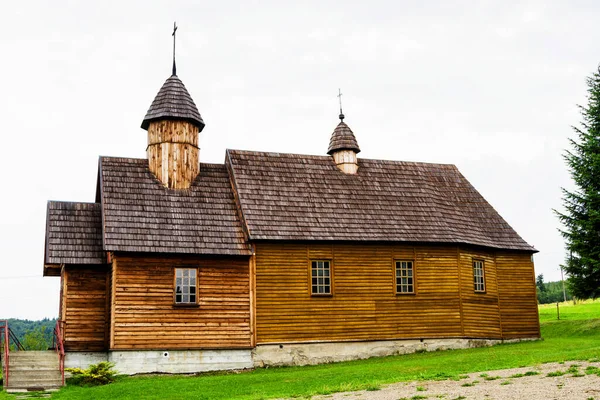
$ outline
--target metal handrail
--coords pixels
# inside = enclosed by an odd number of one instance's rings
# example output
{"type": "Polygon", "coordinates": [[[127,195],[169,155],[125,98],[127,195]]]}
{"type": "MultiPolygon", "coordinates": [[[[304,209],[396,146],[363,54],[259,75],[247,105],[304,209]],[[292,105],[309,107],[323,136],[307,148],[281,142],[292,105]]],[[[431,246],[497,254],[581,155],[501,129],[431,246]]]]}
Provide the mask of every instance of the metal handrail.
{"type": "Polygon", "coordinates": [[[9,369],[10,365],[9,361],[10,357],[10,340],[12,340],[15,345],[17,350],[24,350],[23,346],[18,339],[14,334],[9,328],[8,324],[8,320],[0,320],[0,347],[3,347],[4,371],[4,386],[8,386],[9,380],[9,369]],[[4,336],[4,340],[1,340],[3,334],[4,336]]]}
{"type": "Polygon", "coordinates": [[[56,350],[59,356],[59,366],[61,374],[62,382],[63,387],[65,383],[64,362],[65,356],[63,334],[63,330],[61,326],[64,324],[64,321],[57,319],[55,327],[53,333],[54,333],[53,342],[53,346],[56,350]]]}
{"type": "Polygon", "coordinates": [[[4,325],[0,327],[2,329],[0,332],[0,339],[2,338],[2,334],[4,334],[4,340],[2,341],[3,347],[3,359],[5,365],[4,370],[4,386],[8,386],[9,380],[9,342],[8,325],[8,321],[4,320],[4,325]]]}

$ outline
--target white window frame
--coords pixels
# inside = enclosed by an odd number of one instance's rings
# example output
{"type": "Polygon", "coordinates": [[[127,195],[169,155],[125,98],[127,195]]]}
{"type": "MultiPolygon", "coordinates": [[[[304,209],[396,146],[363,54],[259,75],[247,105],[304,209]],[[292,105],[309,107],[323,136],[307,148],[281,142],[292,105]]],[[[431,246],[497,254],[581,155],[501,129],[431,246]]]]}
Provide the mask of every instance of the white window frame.
{"type": "Polygon", "coordinates": [[[483,260],[477,260],[472,260],[473,271],[473,275],[474,291],[477,293],[486,293],[485,276],[485,264],[483,260]]]}
{"type": "Polygon", "coordinates": [[[198,302],[198,268],[180,267],[176,267],[174,270],[174,295],[173,300],[175,305],[196,305],[198,302]]]}

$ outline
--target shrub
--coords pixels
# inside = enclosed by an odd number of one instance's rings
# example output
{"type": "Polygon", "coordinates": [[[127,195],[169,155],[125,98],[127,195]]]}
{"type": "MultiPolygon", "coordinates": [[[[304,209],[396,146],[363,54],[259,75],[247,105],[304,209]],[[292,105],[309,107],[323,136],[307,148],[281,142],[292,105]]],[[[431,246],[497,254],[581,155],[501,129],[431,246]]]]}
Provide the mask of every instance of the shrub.
{"type": "Polygon", "coordinates": [[[115,363],[105,362],[101,362],[99,363],[90,365],[87,369],[75,368],[66,368],[65,371],[69,372],[73,375],[69,380],[69,384],[94,386],[99,385],[104,385],[113,382],[117,372],[111,368],[113,368],[115,363]]]}

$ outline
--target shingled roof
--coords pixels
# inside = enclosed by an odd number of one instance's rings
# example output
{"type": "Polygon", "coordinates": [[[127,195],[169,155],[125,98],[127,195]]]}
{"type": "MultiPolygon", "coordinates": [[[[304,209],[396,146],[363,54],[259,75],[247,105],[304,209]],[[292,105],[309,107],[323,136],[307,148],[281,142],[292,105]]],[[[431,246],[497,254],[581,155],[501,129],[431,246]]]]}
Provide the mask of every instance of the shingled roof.
{"type": "Polygon", "coordinates": [[[328,150],[328,154],[331,154],[336,151],[343,150],[352,150],[357,153],[361,152],[354,134],[347,124],[341,121],[335,129],[330,139],[330,142],[328,150]]]}
{"type": "Polygon", "coordinates": [[[45,264],[59,265],[64,264],[101,264],[107,262],[102,247],[102,235],[101,212],[100,204],[94,203],[81,203],[49,201],[47,207],[45,259],[45,264]]]}
{"type": "Polygon", "coordinates": [[[228,150],[226,161],[230,165],[250,240],[307,240],[382,241],[440,243],[463,243],[505,249],[537,251],[520,237],[462,175],[454,165],[359,159],[359,172],[355,175],[345,174],[338,170],[330,157],[228,150]]]}
{"type": "Polygon", "coordinates": [[[148,161],[144,159],[118,158],[101,157],[100,162],[100,195],[103,208],[104,226],[104,247],[106,251],[116,251],[238,255],[251,255],[249,248],[245,241],[241,225],[239,221],[227,170],[225,165],[200,163],[200,173],[189,189],[183,190],[174,190],[165,188],[148,169],[148,161]]]}
{"type": "Polygon", "coordinates": [[[141,125],[142,128],[147,130],[151,121],[162,119],[176,119],[185,120],[198,127],[200,132],[204,127],[204,123],[194,102],[183,83],[176,75],[172,75],[165,82],[159,91],[151,105],[141,125]]]}

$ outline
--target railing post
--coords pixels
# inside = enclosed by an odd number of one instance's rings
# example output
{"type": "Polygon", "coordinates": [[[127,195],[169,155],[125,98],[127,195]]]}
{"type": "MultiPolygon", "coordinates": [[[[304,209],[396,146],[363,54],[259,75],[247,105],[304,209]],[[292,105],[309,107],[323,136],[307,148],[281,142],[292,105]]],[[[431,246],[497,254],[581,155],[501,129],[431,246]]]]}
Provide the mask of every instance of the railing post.
{"type": "Polygon", "coordinates": [[[62,382],[63,387],[65,382],[64,367],[64,360],[65,356],[61,325],[64,322],[58,319],[55,326],[54,331],[54,338],[53,340],[56,344],[56,350],[59,356],[59,366],[61,374],[62,382]]]}
{"type": "Polygon", "coordinates": [[[7,387],[9,383],[9,367],[10,369],[9,360],[9,351],[10,353],[9,344],[9,335],[8,320],[4,320],[0,322],[4,323],[3,324],[2,330],[4,334],[4,338],[3,342],[4,346],[4,374],[4,386],[7,387]]]}

